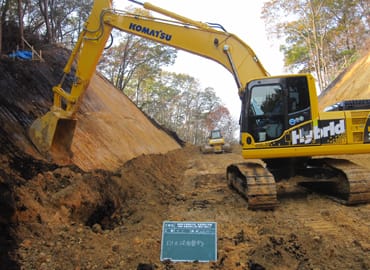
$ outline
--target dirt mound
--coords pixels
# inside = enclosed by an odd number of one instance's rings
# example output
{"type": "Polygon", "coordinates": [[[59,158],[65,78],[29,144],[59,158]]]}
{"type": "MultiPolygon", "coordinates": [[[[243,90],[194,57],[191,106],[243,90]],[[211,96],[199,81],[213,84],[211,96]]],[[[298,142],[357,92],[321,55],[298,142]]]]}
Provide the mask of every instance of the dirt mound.
{"type": "Polygon", "coordinates": [[[31,159],[16,160],[27,164],[28,168],[40,168],[32,175],[22,176],[20,168],[15,167],[15,161],[5,156],[1,156],[1,165],[0,174],[3,180],[0,186],[1,208],[2,217],[0,221],[3,234],[0,243],[3,248],[0,254],[0,262],[4,269],[132,269],[123,267],[129,262],[121,256],[137,256],[138,250],[133,251],[132,246],[124,241],[135,241],[135,236],[149,234],[145,237],[150,240],[153,227],[142,229],[149,224],[160,226],[159,222],[165,218],[167,209],[171,201],[176,200],[176,185],[179,185],[182,173],[185,168],[187,158],[186,151],[176,150],[165,155],[161,154],[143,155],[128,162],[117,171],[98,170],[85,172],[73,165],[63,167],[38,162],[31,159]],[[109,232],[120,233],[131,230],[122,241],[112,235],[107,238],[109,232]]]}
{"type": "Polygon", "coordinates": [[[328,106],[344,100],[359,99],[369,99],[370,95],[370,86],[369,82],[370,74],[370,51],[359,59],[352,65],[342,72],[332,83],[325,91],[323,91],[319,97],[319,107],[321,111],[328,106]]]}

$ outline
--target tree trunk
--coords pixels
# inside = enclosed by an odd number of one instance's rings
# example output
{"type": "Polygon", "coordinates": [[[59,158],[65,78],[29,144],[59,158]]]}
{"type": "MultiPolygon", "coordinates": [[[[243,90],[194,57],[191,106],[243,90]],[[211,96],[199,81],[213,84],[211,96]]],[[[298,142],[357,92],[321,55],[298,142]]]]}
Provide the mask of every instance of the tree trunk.
{"type": "Polygon", "coordinates": [[[6,13],[8,12],[9,8],[10,0],[6,0],[1,8],[0,28],[0,55],[2,54],[2,50],[3,36],[3,26],[5,23],[6,13]]]}
{"type": "Polygon", "coordinates": [[[19,28],[19,33],[20,43],[19,43],[21,51],[22,50],[24,50],[24,30],[23,17],[22,0],[18,0],[18,10],[19,28]]]}
{"type": "Polygon", "coordinates": [[[52,34],[49,17],[48,12],[49,8],[48,7],[48,0],[39,0],[39,3],[40,11],[44,19],[45,24],[46,28],[46,34],[48,43],[52,43],[52,34]]]}
{"type": "Polygon", "coordinates": [[[2,55],[2,30],[3,20],[1,17],[0,24],[0,55],[2,55]]]}

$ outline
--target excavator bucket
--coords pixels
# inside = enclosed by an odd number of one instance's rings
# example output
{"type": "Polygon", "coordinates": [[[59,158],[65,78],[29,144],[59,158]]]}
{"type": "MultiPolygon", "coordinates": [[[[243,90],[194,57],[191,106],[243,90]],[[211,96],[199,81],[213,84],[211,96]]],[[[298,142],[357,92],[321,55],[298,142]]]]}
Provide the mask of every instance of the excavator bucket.
{"type": "Polygon", "coordinates": [[[64,155],[71,155],[71,146],[74,133],[76,125],[76,120],[68,118],[62,117],[57,113],[49,110],[49,112],[34,121],[29,130],[29,136],[34,145],[36,146],[40,153],[45,154],[49,152],[58,153],[64,155]]]}

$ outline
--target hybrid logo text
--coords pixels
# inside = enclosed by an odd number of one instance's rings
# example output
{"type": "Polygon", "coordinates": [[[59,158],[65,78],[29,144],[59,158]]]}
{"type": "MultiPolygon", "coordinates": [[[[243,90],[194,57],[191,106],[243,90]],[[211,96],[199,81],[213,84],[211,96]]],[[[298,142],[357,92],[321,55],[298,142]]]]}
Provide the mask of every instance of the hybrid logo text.
{"type": "Polygon", "coordinates": [[[298,144],[308,144],[312,143],[313,140],[318,140],[323,138],[327,138],[339,135],[345,133],[345,122],[343,119],[338,122],[332,121],[326,126],[322,127],[314,126],[314,130],[307,130],[301,129],[292,131],[291,136],[292,134],[292,143],[293,145],[298,144]]]}

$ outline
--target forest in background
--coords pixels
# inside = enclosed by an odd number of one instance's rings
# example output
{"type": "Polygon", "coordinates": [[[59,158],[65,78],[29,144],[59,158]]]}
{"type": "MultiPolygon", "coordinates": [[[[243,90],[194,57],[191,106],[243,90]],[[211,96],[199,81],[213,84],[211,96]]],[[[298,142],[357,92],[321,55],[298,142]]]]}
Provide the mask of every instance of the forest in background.
{"type": "MultiPolygon", "coordinates": [[[[175,64],[177,50],[138,37],[114,31],[115,44],[105,51],[97,69],[119,89],[123,92],[147,114],[161,124],[176,132],[183,140],[198,144],[202,144],[211,129],[217,127],[222,129],[226,138],[230,141],[234,139],[235,132],[238,128],[238,124],[231,116],[228,110],[217,96],[213,88],[208,87],[201,89],[198,79],[185,74],[180,74],[163,71],[163,67],[175,64]]],[[[351,0],[298,0],[275,0],[265,1],[261,15],[266,24],[266,28],[272,40],[281,42],[281,50],[284,54],[285,68],[292,73],[308,72],[313,74],[317,80],[320,89],[325,89],[336,76],[355,60],[363,50],[368,50],[369,42],[370,15],[369,1],[351,0]]],[[[82,1],[70,0],[59,1],[51,0],[1,0],[0,50],[3,55],[18,49],[25,49],[25,39],[36,47],[42,44],[61,44],[68,48],[72,48],[89,14],[93,0],[82,1]]],[[[142,10],[136,12],[148,12],[142,10]]]]}
{"type": "Polygon", "coordinates": [[[282,43],[280,48],[284,55],[284,65],[289,72],[296,73],[313,73],[322,92],[341,72],[358,58],[362,52],[369,49],[370,27],[370,1],[365,0],[274,0],[265,2],[262,12],[262,18],[264,19],[268,33],[274,38],[279,39],[282,43]]]}

